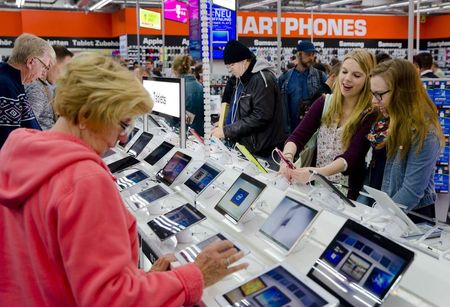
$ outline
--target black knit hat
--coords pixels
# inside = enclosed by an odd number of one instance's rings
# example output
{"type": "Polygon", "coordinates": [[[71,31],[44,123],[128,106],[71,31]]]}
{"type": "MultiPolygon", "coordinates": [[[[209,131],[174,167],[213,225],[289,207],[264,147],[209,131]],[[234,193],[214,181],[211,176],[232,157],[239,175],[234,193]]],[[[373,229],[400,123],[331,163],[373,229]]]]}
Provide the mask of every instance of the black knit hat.
{"type": "Polygon", "coordinates": [[[224,51],[224,61],[225,65],[226,65],[242,61],[246,59],[250,59],[255,55],[249,50],[250,49],[238,41],[234,40],[230,40],[226,45],[224,51]]]}

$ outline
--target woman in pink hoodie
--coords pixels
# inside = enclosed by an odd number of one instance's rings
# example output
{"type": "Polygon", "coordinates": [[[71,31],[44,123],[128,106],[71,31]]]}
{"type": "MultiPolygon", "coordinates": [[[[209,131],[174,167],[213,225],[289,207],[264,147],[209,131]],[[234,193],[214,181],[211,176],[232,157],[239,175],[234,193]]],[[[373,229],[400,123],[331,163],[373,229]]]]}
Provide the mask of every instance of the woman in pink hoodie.
{"type": "Polygon", "coordinates": [[[116,144],[118,140],[126,140],[134,116],[150,112],[153,102],[138,80],[118,64],[106,57],[94,54],[81,54],[74,57],[67,65],[66,71],[58,82],[54,106],[60,117],[52,129],[44,132],[35,130],[19,129],[10,134],[0,153],[0,262],[2,266],[0,277],[0,306],[172,306],[191,305],[200,301],[203,288],[246,266],[246,264],[229,266],[243,256],[232,247],[232,242],[224,241],[210,246],[203,251],[194,262],[167,272],[169,257],[154,264],[154,270],[147,273],[137,268],[138,246],[135,219],[126,209],[116,188],[113,177],[100,157],[105,151],[116,144]]]}

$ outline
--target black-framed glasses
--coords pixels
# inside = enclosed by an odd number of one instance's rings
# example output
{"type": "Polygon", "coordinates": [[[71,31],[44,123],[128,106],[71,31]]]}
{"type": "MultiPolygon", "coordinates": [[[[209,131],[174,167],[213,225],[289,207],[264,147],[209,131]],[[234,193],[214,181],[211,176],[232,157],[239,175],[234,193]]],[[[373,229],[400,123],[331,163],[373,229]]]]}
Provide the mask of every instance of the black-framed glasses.
{"type": "Polygon", "coordinates": [[[388,90],[384,92],[372,92],[371,90],[372,95],[380,102],[382,102],[383,98],[383,96],[391,91],[392,90],[388,90]]]}
{"type": "Polygon", "coordinates": [[[120,127],[124,130],[119,134],[124,135],[129,135],[133,129],[134,127],[134,122],[133,120],[129,123],[125,123],[124,121],[120,121],[119,123],[120,127]]]}
{"type": "Polygon", "coordinates": [[[39,57],[35,57],[35,59],[37,59],[43,66],[46,71],[47,71],[51,68],[43,62],[39,57]]]}

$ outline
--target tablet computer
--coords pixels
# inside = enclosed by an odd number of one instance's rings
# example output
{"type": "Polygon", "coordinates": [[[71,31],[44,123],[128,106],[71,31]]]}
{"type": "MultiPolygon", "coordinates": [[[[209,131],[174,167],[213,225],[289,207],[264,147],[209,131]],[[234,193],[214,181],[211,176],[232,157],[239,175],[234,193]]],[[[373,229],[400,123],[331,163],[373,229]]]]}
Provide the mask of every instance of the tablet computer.
{"type": "Polygon", "coordinates": [[[167,196],[172,193],[169,189],[159,184],[151,187],[145,190],[133,195],[129,196],[129,203],[131,203],[132,209],[136,210],[144,208],[150,205],[156,201],[161,199],[167,196]]]}
{"type": "Polygon", "coordinates": [[[326,291],[305,276],[297,273],[284,263],[281,263],[274,266],[245,282],[234,286],[215,298],[217,303],[221,306],[234,306],[238,307],[251,306],[260,306],[264,307],[281,306],[338,306],[338,300],[326,291]]]}
{"type": "Polygon", "coordinates": [[[131,155],[136,157],[137,156],[141,153],[144,148],[146,147],[153,137],[153,135],[147,132],[143,132],[129,149],[127,152],[131,155]]]}
{"type": "Polygon", "coordinates": [[[174,147],[174,145],[165,141],[164,141],[148,155],[143,160],[151,165],[154,165],[174,147]]]}
{"type": "Polygon", "coordinates": [[[159,238],[162,242],[163,241],[176,234],[198,223],[206,218],[203,214],[191,205],[187,203],[169,212],[154,219],[147,223],[148,225],[159,238]]]}
{"type": "Polygon", "coordinates": [[[305,204],[304,203],[289,196],[286,196],[276,208],[272,212],[258,231],[270,242],[274,244],[286,254],[292,251],[303,236],[311,226],[319,214],[319,210],[305,204]]]}
{"type": "Polygon", "coordinates": [[[122,177],[118,178],[116,183],[120,192],[137,184],[150,177],[146,173],[140,170],[138,170],[133,172],[122,177]]]}
{"type": "Polygon", "coordinates": [[[184,182],[184,186],[185,186],[192,192],[197,195],[204,191],[219,175],[223,171],[208,162],[205,162],[188,180],[184,182]]]}
{"type": "Polygon", "coordinates": [[[177,151],[162,169],[156,174],[156,178],[163,183],[170,186],[180,174],[186,167],[192,158],[189,156],[179,151],[177,151]]]}
{"type": "Polygon", "coordinates": [[[218,212],[235,224],[239,222],[251,206],[265,188],[265,184],[242,172],[240,175],[220,200],[215,207],[218,212]]]}
{"type": "Polygon", "coordinates": [[[381,305],[412,262],[414,257],[413,252],[383,236],[351,220],[347,220],[331,242],[309,271],[308,276],[337,297],[343,305],[352,306],[377,306],[381,305]]]}
{"type": "Polygon", "coordinates": [[[218,233],[198,243],[183,249],[174,255],[180,263],[183,264],[191,262],[194,262],[199,253],[207,246],[214,242],[221,240],[227,240],[231,241],[238,252],[243,250],[244,254],[248,254],[249,250],[237,244],[235,239],[231,237],[227,234],[218,233]]]}
{"type": "Polygon", "coordinates": [[[113,162],[107,165],[111,172],[112,173],[114,173],[122,171],[130,167],[139,163],[141,162],[135,158],[136,157],[128,156],[113,162]]]}
{"type": "Polygon", "coordinates": [[[318,173],[314,173],[314,181],[316,181],[321,185],[338,196],[343,202],[345,204],[351,207],[355,207],[357,206],[343,194],[335,185],[324,176],[318,173]]]}
{"type": "Polygon", "coordinates": [[[390,216],[399,218],[405,225],[405,230],[402,235],[403,237],[423,235],[424,233],[402,210],[392,199],[389,195],[382,191],[373,188],[366,185],[364,185],[364,189],[375,199],[377,205],[386,213],[390,216]]]}
{"type": "Polygon", "coordinates": [[[245,146],[238,143],[236,143],[236,148],[245,156],[247,160],[254,164],[262,173],[268,173],[268,172],[264,167],[257,159],[253,154],[251,154],[245,146]]]}

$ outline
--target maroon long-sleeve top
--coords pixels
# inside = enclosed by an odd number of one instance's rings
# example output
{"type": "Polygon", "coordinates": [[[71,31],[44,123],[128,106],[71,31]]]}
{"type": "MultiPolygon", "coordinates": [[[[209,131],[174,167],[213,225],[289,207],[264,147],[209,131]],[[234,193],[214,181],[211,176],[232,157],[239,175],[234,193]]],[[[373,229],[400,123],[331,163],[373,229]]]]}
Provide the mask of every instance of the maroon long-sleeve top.
{"type": "MultiPolygon", "coordinates": [[[[347,169],[342,173],[349,176],[349,188],[348,197],[352,199],[356,199],[363,184],[366,169],[365,164],[365,157],[370,146],[370,144],[367,138],[370,128],[376,118],[376,113],[371,113],[369,114],[362,114],[359,124],[354,134],[348,147],[342,154],[335,157],[335,159],[342,157],[347,163],[347,169]]],[[[301,151],[312,136],[320,127],[325,98],[322,96],[315,101],[308,112],[294,131],[288,138],[286,142],[292,142],[296,144],[297,148],[297,153],[301,151]]]]}

